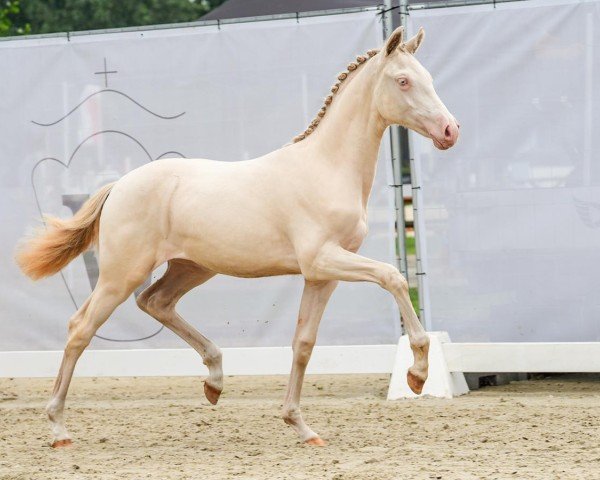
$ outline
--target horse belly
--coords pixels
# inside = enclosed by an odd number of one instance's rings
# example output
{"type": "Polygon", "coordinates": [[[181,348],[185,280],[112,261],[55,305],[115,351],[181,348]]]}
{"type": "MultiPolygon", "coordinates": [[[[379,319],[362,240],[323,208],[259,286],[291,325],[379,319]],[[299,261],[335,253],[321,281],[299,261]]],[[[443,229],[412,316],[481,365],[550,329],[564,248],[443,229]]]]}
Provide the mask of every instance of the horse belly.
{"type": "Polygon", "coordinates": [[[240,219],[221,210],[208,210],[198,212],[193,221],[188,221],[179,225],[174,239],[184,253],[186,258],[214,271],[224,274],[241,277],[259,277],[301,273],[293,247],[281,232],[263,220],[250,216],[240,219]]]}
{"type": "Polygon", "coordinates": [[[200,237],[186,242],[182,245],[182,249],[188,259],[219,273],[240,277],[260,277],[300,273],[299,265],[292,251],[284,248],[276,242],[263,239],[247,238],[242,239],[234,235],[227,237],[211,237],[210,233],[205,233],[200,237]]]}

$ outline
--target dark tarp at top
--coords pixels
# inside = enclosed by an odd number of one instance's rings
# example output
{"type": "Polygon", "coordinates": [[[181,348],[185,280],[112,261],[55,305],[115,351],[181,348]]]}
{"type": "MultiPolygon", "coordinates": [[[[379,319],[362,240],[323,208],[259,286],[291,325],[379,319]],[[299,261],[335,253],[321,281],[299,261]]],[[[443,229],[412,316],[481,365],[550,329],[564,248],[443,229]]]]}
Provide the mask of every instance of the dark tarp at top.
{"type": "MultiPolygon", "coordinates": [[[[218,20],[268,15],[336,9],[363,7],[367,7],[383,5],[383,0],[228,0],[211,11],[201,18],[201,20],[218,20]]],[[[413,0],[408,3],[427,3],[432,0],[413,0]]],[[[398,6],[398,0],[393,0],[393,5],[398,6]]]]}

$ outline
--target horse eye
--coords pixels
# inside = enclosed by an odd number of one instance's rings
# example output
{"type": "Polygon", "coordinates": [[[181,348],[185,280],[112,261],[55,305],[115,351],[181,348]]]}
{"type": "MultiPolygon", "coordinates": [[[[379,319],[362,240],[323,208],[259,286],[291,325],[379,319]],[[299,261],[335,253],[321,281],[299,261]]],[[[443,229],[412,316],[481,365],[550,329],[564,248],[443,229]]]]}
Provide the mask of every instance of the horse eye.
{"type": "Polygon", "coordinates": [[[398,80],[399,85],[403,87],[407,86],[408,84],[408,80],[406,78],[402,78],[398,80]]]}

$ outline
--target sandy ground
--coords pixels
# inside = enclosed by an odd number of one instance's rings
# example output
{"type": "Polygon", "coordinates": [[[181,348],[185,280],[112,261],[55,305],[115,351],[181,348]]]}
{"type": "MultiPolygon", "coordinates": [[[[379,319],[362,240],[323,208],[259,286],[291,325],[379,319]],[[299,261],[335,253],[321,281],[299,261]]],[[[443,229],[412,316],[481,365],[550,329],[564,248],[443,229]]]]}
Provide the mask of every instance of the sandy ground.
{"type": "Polygon", "coordinates": [[[56,450],[49,448],[49,432],[43,408],[53,381],[44,379],[0,379],[0,479],[211,479],[378,479],[545,479],[600,479],[600,378],[565,377],[516,383],[499,387],[489,387],[453,400],[428,399],[389,402],[384,399],[389,376],[308,376],[302,405],[306,420],[329,442],[327,448],[310,447],[300,443],[278,416],[286,379],[282,377],[228,377],[220,404],[213,407],[203,398],[201,381],[196,378],[120,378],[74,379],[68,403],[68,423],[75,442],[74,447],[56,450]]]}

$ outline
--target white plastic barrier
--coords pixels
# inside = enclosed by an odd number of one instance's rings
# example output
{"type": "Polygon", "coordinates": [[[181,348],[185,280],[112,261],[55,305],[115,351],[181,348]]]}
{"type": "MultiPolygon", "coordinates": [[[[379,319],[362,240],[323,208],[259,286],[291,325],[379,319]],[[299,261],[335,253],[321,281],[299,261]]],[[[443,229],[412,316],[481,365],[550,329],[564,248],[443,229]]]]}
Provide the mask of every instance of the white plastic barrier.
{"type": "MultiPolygon", "coordinates": [[[[430,332],[429,375],[421,395],[445,398],[450,398],[469,392],[463,372],[479,373],[510,372],[530,373],[535,372],[600,372],[600,342],[516,342],[494,343],[452,343],[447,332],[430,332]]],[[[406,372],[414,361],[407,336],[401,336],[397,349],[388,394],[388,400],[418,397],[409,388],[406,379],[406,372]]]]}
{"type": "MultiPolygon", "coordinates": [[[[445,347],[451,344],[447,332],[432,332],[428,334],[430,339],[429,356],[429,365],[428,378],[420,395],[445,398],[449,398],[468,393],[468,387],[462,371],[453,371],[448,364],[445,352],[445,347]]],[[[413,356],[410,346],[408,336],[404,335],[400,338],[397,351],[387,396],[388,400],[394,400],[404,398],[415,398],[419,396],[411,391],[406,380],[407,371],[413,362],[413,356]]]]}

